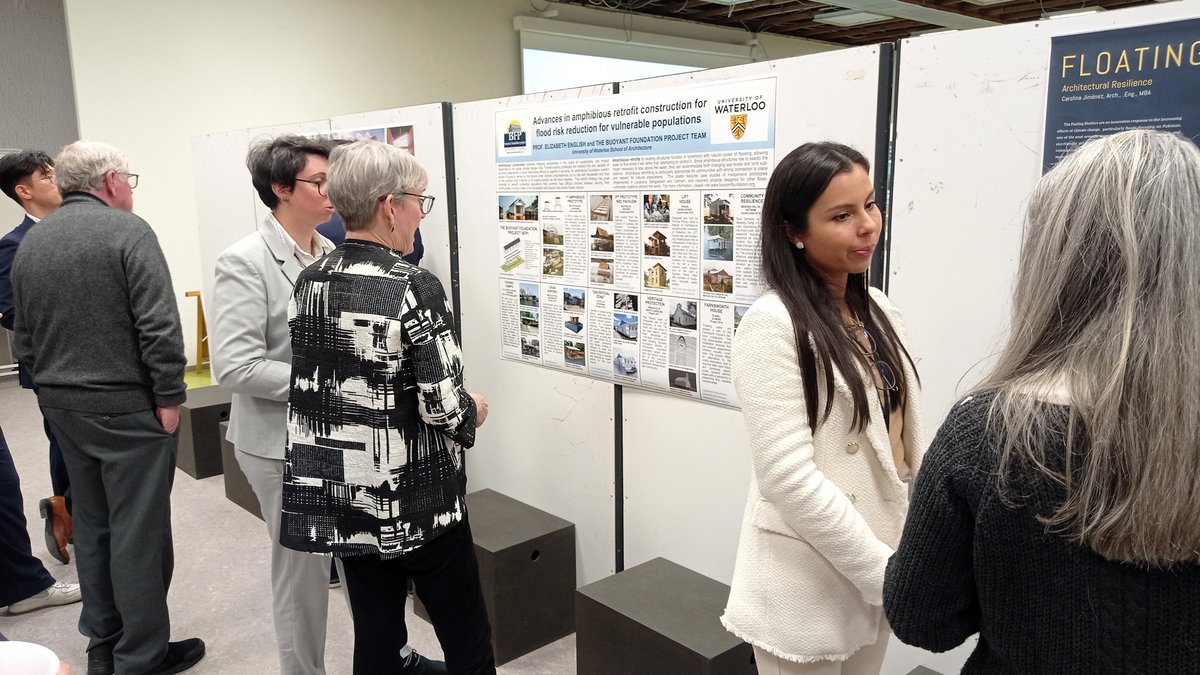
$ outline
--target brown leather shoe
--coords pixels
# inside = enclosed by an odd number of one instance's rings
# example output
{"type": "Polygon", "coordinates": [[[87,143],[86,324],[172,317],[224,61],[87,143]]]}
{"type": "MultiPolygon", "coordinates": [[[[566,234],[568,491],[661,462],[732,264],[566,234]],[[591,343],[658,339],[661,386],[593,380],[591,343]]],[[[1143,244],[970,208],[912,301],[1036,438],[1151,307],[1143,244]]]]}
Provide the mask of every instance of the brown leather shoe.
{"type": "Polygon", "coordinates": [[[64,496],[53,496],[39,501],[39,507],[41,515],[45,522],[45,540],[48,551],[52,557],[64,564],[70,563],[70,555],[67,545],[72,536],[72,524],[71,517],[66,508],[64,496]]]}

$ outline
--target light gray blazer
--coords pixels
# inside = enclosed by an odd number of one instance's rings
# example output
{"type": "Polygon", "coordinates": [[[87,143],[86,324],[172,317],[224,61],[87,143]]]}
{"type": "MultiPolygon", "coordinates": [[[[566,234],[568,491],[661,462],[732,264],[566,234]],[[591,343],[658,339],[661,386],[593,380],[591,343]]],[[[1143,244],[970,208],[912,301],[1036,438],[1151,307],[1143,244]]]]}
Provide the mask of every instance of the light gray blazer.
{"type": "MultiPolygon", "coordinates": [[[[228,438],[237,448],[251,455],[283,460],[287,436],[286,419],[292,355],[287,310],[296,279],[304,268],[294,255],[291,242],[281,238],[273,215],[268,215],[255,231],[224,251],[216,262],[213,305],[214,311],[210,337],[212,368],[219,386],[233,393],[228,438]]],[[[322,244],[332,249],[332,243],[322,237],[322,244]]]]}

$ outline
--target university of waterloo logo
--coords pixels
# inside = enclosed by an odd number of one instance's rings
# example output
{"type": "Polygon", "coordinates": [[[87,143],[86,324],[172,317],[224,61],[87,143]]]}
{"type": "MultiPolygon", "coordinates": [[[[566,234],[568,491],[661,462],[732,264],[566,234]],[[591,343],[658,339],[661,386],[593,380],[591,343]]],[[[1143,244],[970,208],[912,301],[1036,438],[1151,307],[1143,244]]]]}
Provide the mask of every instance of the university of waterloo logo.
{"type": "Polygon", "coordinates": [[[509,122],[507,131],[504,135],[504,148],[522,148],[526,147],[526,134],[523,130],[518,120],[513,120],[509,122]]]}
{"type": "Polygon", "coordinates": [[[730,129],[735,140],[740,140],[747,131],[748,115],[744,114],[730,115],[730,129]]]}

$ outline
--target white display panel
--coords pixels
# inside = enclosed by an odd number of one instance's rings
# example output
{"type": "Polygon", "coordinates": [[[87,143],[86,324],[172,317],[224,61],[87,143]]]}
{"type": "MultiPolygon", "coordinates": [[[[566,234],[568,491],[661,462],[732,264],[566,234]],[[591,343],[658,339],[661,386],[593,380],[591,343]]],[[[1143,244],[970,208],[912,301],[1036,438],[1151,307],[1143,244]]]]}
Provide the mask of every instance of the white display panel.
{"type": "Polygon", "coordinates": [[[1200,3],[1191,0],[972,31],[940,33],[901,42],[895,158],[896,162],[892,224],[890,296],[905,314],[925,394],[926,418],[934,429],[951,405],[987,373],[1002,342],[1009,319],[1011,287],[1015,277],[1027,197],[1040,176],[1051,37],[1191,18],[1200,15],[1200,3]]]}
{"type": "Polygon", "coordinates": [[[502,326],[497,294],[496,254],[497,175],[495,161],[495,114],[504,109],[611,94],[611,85],[454,105],[455,159],[458,198],[463,340],[468,388],[485,394],[492,404],[489,419],[479,434],[476,447],[466,453],[470,491],[487,487],[570,521],[576,526],[578,583],[587,584],[615,572],[613,433],[613,384],[502,360],[496,345],[502,326]]]}
{"type": "Polygon", "coordinates": [[[447,196],[447,162],[443,124],[443,104],[434,103],[410,107],[369,112],[301,123],[284,124],[203,135],[192,138],[193,162],[196,190],[203,289],[207,313],[212,312],[207,303],[212,296],[216,260],[225,249],[255,229],[257,225],[269,212],[254,190],[245,161],[249,146],[257,140],[273,138],[282,134],[323,135],[349,129],[410,127],[415,142],[414,154],[430,175],[428,192],[437,198],[434,209],[422,222],[421,231],[426,251],[420,265],[433,271],[442,281],[448,296],[452,298],[449,223],[450,205],[447,196]]]}

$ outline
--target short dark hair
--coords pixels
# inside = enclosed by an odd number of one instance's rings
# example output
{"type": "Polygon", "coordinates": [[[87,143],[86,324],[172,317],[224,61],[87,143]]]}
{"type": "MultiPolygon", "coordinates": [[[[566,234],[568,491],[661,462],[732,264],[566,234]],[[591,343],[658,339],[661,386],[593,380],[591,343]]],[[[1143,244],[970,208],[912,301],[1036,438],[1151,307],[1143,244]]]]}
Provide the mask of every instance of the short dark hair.
{"type": "Polygon", "coordinates": [[[0,157],[0,191],[21,205],[21,201],[14,189],[17,184],[31,177],[36,171],[49,169],[54,167],[54,163],[51,157],[44,151],[27,149],[6,154],[0,157]]]}
{"type": "Polygon", "coordinates": [[[328,143],[294,135],[284,135],[271,140],[262,140],[252,145],[247,156],[246,162],[252,178],[252,182],[262,201],[268,208],[273,210],[278,206],[279,200],[273,189],[273,184],[279,184],[289,188],[295,188],[295,178],[304,168],[310,154],[328,158],[330,150],[328,143]]]}

